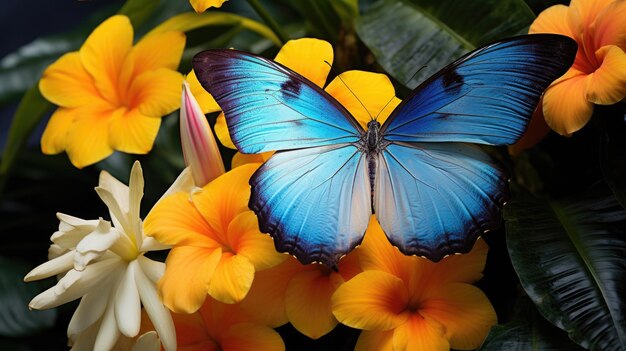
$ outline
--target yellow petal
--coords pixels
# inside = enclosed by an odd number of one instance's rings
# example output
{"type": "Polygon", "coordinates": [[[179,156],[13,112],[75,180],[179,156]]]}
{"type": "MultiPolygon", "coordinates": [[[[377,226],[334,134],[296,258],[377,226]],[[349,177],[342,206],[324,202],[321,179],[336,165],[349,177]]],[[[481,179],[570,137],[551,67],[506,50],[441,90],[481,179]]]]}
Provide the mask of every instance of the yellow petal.
{"type": "Polygon", "coordinates": [[[268,160],[274,153],[274,151],[263,152],[265,153],[255,154],[245,154],[238,152],[236,152],[231,161],[231,168],[235,168],[245,164],[256,163],[262,163],[268,160]]]}
{"type": "Polygon", "coordinates": [[[277,265],[289,256],[276,252],[273,239],[268,235],[260,232],[256,215],[251,211],[245,211],[240,214],[229,224],[228,231],[228,241],[236,254],[246,258],[254,267],[257,272],[277,265]]]}
{"type": "Polygon", "coordinates": [[[447,282],[459,282],[472,283],[477,281],[482,278],[482,273],[484,269],[488,250],[488,246],[482,238],[479,238],[470,252],[466,254],[460,254],[448,256],[439,262],[435,263],[428,260],[420,260],[422,265],[424,266],[422,275],[427,276],[428,281],[421,284],[443,284],[447,282]]]}
{"type": "Polygon", "coordinates": [[[168,245],[187,245],[196,247],[213,248],[220,247],[220,244],[216,242],[217,238],[212,234],[212,230],[190,200],[189,194],[185,192],[179,192],[170,195],[160,200],[152,209],[144,221],[144,230],[147,236],[152,236],[162,243],[168,245]]]}
{"type": "Polygon", "coordinates": [[[354,351],[393,351],[393,336],[394,330],[378,331],[370,331],[366,330],[362,331],[357,341],[354,351]]]}
{"type": "Polygon", "coordinates": [[[180,107],[180,100],[183,78],[181,74],[172,70],[162,68],[156,70],[143,73],[133,80],[129,94],[129,106],[139,109],[142,114],[152,117],[160,117],[169,114],[180,107]]]}
{"type": "Polygon", "coordinates": [[[193,203],[198,210],[202,215],[216,236],[219,236],[221,242],[226,243],[227,239],[228,227],[230,223],[236,216],[245,211],[249,211],[248,206],[248,202],[250,195],[250,187],[248,182],[251,175],[258,167],[258,165],[246,165],[234,169],[222,175],[211,182],[199,191],[192,194],[193,203]]]}
{"type": "Polygon", "coordinates": [[[590,120],[593,110],[593,104],[587,101],[586,93],[589,82],[589,76],[583,74],[570,69],[564,78],[560,79],[549,87],[544,94],[543,99],[543,112],[547,123],[553,130],[562,135],[569,135],[582,128],[590,120]]]}
{"type": "Polygon", "coordinates": [[[332,298],[333,313],[340,322],[351,327],[366,330],[386,330],[394,328],[405,322],[407,317],[406,309],[408,302],[408,293],[403,281],[399,278],[386,272],[371,270],[359,274],[339,287],[332,298]]]}
{"type": "Polygon", "coordinates": [[[190,0],[190,3],[194,9],[197,13],[201,13],[205,11],[207,9],[211,7],[215,7],[217,8],[221,7],[223,3],[228,0],[190,0]]]}
{"type": "Polygon", "coordinates": [[[185,44],[185,37],[184,33],[175,31],[148,35],[140,40],[132,49],[132,53],[134,61],[134,71],[136,76],[144,72],[161,68],[166,68],[172,70],[177,69],[181,59],[185,44]]]}
{"type": "Polygon", "coordinates": [[[450,347],[461,350],[472,350],[480,346],[487,335],[491,327],[497,323],[497,318],[494,310],[488,299],[481,290],[472,285],[460,283],[448,283],[430,291],[419,307],[419,313],[424,316],[436,321],[445,327],[445,336],[450,342],[450,347]]]}
{"type": "Polygon", "coordinates": [[[413,314],[406,323],[400,326],[394,331],[393,340],[394,351],[421,351],[425,350],[434,351],[449,351],[450,345],[444,336],[444,328],[435,322],[423,318],[417,314],[413,314]]]}
{"type": "Polygon", "coordinates": [[[109,140],[110,146],[117,150],[128,153],[141,154],[146,154],[151,150],[159,129],[161,122],[160,118],[149,117],[142,114],[136,109],[128,111],[124,108],[121,108],[112,115],[109,125],[109,140]]]}
{"type": "Polygon", "coordinates": [[[567,6],[558,4],[550,7],[541,12],[530,26],[529,30],[529,34],[544,33],[562,34],[574,38],[574,34],[568,23],[568,12],[569,10],[567,6]]]}
{"type": "Polygon", "coordinates": [[[255,273],[255,277],[251,288],[247,296],[241,303],[241,308],[247,312],[251,316],[259,323],[273,327],[277,327],[287,323],[288,319],[286,312],[285,302],[285,298],[287,287],[292,278],[295,274],[304,268],[293,256],[284,255],[288,257],[284,262],[272,268],[255,273]]]}
{"type": "Polygon", "coordinates": [[[67,136],[67,143],[66,147],[67,153],[73,165],[79,169],[97,162],[109,156],[113,151],[109,144],[109,133],[108,129],[109,123],[112,113],[111,111],[96,111],[85,109],[81,109],[80,114],[74,118],[74,122],[70,127],[67,136]]]}
{"type": "Polygon", "coordinates": [[[71,52],[64,55],[46,69],[39,83],[39,88],[43,96],[48,100],[60,106],[67,107],[78,107],[90,105],[107,105],[106,101],[102,98],[95,86],[92,78],[82,65],[80,59],[78,52],[71,52]]]}
{"type": "Polygon", "coordinates": [[[208,293],[215,299],[221,302],[230,304],[240,302],[247,294],[253,282],[255,270],[253,265],[244,257],[225,252],[222,257],[212,277],[209,282],[208,293]]]}
{"type": "Polygon", "coordinates": [[[237,149],[233,142],[230,136],[228,128],[226,122],[225,116],[222,111],[218,116],[215,123],[214,128],[216,134],[222,145],[228,148],[233,149],[237,149]]]}
{"type": "Polygon", "coordinates": [[[320,87],[323,87],[325,83],[332,64],[334,55],[332,47],[329,43],[323,40],[308,38],[289,40],[281,49],[274,60],[282,64],[303,76],[320,87]]]}
{"type": "Polygon", "coordinates": [[[46,126],[41,139],[41,149],[44,154],[57,154],[65,150],[67,143],[67,136],[73,122],[76,111],[77,110],[59,107],[52,115],[46,126]]]}
{"type": "Polygon", "coordinates": [[[606,45],[617,45],[626,51],[626,21],[623,20],[626,18],[626,2],[622,1],[613,1],[603,9],[601,11],[598,15],[590,30],[594,37],[594,48],[600,48],[606,45]]]}
{"type": "Polygon", "coordinates": [[[192,313],[198,310],[205,300],[207,295],[208,283],[212,278],[222,255],[221,249],[209,249],[190,246],[179,246],[172,249],[168,255],[166,262],[166,269],[164,275],[159,282],[159,289],[161,293],[163,302],[170,310],[179,313],[192,313]]]}
{"type": "Polygon", "coordinates": [[[357,249],[359,252],[360,263],[363,270],[382,270],[390,273],[398,277],[404,278],[407,274],[406,268],[411,260],[411,258],[402,254],[394,247],[389,242],[376,218],[372,215],[361,246],[357,249]]]}
{"type": "Polygon", "coordinates": [[[313,339],[316,339],[328,333],[337,325],[337,321],[333,315],[331,305],[331,298],[336,289],[344,282],[339,274],[333,273],[328,275],[323,273],[317,269],[312,269],[299,272],[292,278],[287,288],[286,295],[286,310],[289,320],[294,327],[303,334],[313,339]]]}
{"type": "Polygon", "coordinates": [[[353,70],[345,72],[336,77],[325,89],[331,95],[341,103],[358,121],[365,129],[369,120],[376,119],[382,125],[392,110],[400,103],[400,99],[395,98],[395,90],[389,78],[384,74],[353,70]]]}
{"type": "Polygon", "coordinates": [[[267,351],[282,351],[286,349],[282,339],[278,333],[269,327],[261,325],[249,323],[239,323],[231,327],[228,331],[225,337],[222,338],[220,344],[222,350],[243,351],[256,351],[260,350],[267,351]]]}
{"type": "Polygon", "coordinates": [[[80,60],[93,79],[95,85],[102,96],[105,99],[115,106],[120,106],[120,95],[118,91],[118,79],[124,62],[132,47],[133,33],[133,29],[128,17],[121,15],[115,15],[106,20],[97,27],[90,35],[79,50],[80,60]]]}
{"type": "MultiPolygon", "coordinates": [[[[189,74],[185,78],[189,85],[191,92],[198,102],[204,114],[212,112],[220,111],[221,109],[217,103],[214,99],[201,85],[195,73],[192,69],[189,74]]],[[[223,114],[221,114],[222,122],[225,126],[225,122],[223,114]]]]}
{"type": "Polygon", "coordinates": [[[596,57],[601,64],[600,67],[591,74],[586,93],[587,100],[596,104],[607,105],[614,104],[620,101],[626,97],[626,53],[620,48],[614,45],[601,47],[596,53],[596,57]]]}

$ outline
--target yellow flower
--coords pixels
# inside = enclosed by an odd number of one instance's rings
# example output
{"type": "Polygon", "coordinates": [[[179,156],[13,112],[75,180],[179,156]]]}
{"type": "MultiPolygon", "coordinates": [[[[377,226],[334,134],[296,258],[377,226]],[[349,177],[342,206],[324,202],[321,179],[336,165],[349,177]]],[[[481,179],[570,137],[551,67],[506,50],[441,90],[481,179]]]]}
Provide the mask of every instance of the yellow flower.
{"type": "Polygon", "coordinates": [[[42,153],[55,154],[66,151],[71,161],[76,167],[81,168],[104,159],[115,150],[131,153],[144,154],[150,151],[160,126],[161,117],[179,108],[182,75],[176,71],[185,43],[184,33],[170,32],[146,36],[133,47],[133,29],[128,18],[117,14],[103,22],[89,36],[78,52],[67,53],[46,69],[39,83],[40,91],[45,98],[59,106],[48,123],[41,140],[42,153]]]}
{"type": "Polygon", "coordinates": [[[605,105],[614,104],[626,97],[626,15],[626,1],[616,0],[572,0],[569,7],[564,5],[555,5],[542,12],[530,27],[529,33],[556,33],[571,37],[578,42],[578,52],[573,66],[560,78],[555,81],[546,91],[543,98],[543,111],[547,124],[559,134],[568,135],[582,128],[590,120],[593,110],[593,104],[605,105]]]}
{"type": "Polygon", "coordinates": [[[193,313],[201,306],[208,294],[219,301],[226,303],[240,302],[247,294],[252,284],[256,272],[279,264],[287,256],[275,252],[272,238],[259,232],[256,216],[247,207],[250,195],[249,178],[259,165],[253,164],[240,167],[224,174],[202,188],[192,192],[184,191],[176,192],[160,200],[151,211],[145,222],[146,233],[161,242],[173,246],[167,258],[165,273],[159,284],[165,306],[176,312],[193,313]]]}
{"type": "Polygon", "coordinates": [[[334,314],[341,323],[364,330],[357,343],[356,350],[425,350],[434,351],[454,349],[468,350],[477,348],[486,336],[489,330],[496,322],[496,314],[486,296],[477,288],[470,284],[480,279],[487,253],[487,245],[480,239],[469,254],[449,256],[437,263],[418,257],[404,255],[390,245],[376,220],[372,217],[362,246],[357,249],[363,271],[337,289],[332,298],[334,314]]]}
{"type": "MultiPolygon", "coordinates": [[[[395,90],[388,77],[383,74],[355,70],[342,73],[327,85],[325,90],[348,110],[359,122],[365,128],[371,116],[378,116],[377,120],[382,124],[400,101],[395,95],[395,90]]],[[[308,38],[287,41],[276,56],[275,60],[303,76],[320,87],[324,87],[334,56],[332,46],[326,41],[308,38]]],[[[224,146],[235,149],[227,128],[224,114],[222,113],[218,116],[215,126],[215,133],[224,146]]],[[[232,162],[233,167],[252,162],[265,162],[274,152],[268,152],[257,155],[246,155],[237,153],[232,162]]]]}
{"type": "Polygon", "coordinates": [[[229,1],[227,0],[190,0],[190,3],[194,9],[197,13],[201,13],[211,7],[215,7],[218,8],[222,6],[224,2],[229,1]]]}

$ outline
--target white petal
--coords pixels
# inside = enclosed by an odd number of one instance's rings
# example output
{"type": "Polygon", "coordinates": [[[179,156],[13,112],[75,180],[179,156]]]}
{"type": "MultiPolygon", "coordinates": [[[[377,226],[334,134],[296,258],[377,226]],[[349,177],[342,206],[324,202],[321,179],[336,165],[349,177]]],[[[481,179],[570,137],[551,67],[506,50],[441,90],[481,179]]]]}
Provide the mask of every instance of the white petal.
{"type": "Polygon", "coordinates": [[[169,195],[182,191],[189,193],[195,188],[194,182],[191,169],[187,166],[180,174],[174,182],[170,187],[161,197],[157,202],[157,203],[169,195]]]}
{"type": "Polygon", "coordinates": [[[160,351],[160,341],[158,336],[155,331],[149,331],[140,336],[137,340],[135,344],[132,349],[132,351],[160,351]]]}
{"type": "Polygon", "coordinates": [[[93,351],[107,351],[112,349],[116,343],[120,335],[116,321],[113,305],[114,303],[112,295],[107,304],[108,305],[103,317],[102,322],[95,341],[93,351]]]}
{"type": "Polygon", "coordinates": [[[93,260],[99,257],[111,247],[120,237],[119,231],[114,228],[111,228],[110,223],[106,221],[102,221],[96,229],[79,242],[76,248],[77,254],[75,257],[75,269],[81,270],[93,260]]]}
{"type": "Polygon", "coordinates": [[[138,267],[138,262],[135,260],[129,263],[123,278],[117,288],[115,299],[115,314],[118,326],[121,333],[129,337],[133,337],[137,335],[139,331],[141,322],[141,303],[137,289],[135,273],[138,267]]]}
{"type": "Polygon", "coordinates": [[[95,227],[97,224],[98,220],[85,220],[80,218],[65,214],[59,212],[56,215],[60,222],[59,225],[59,231],[66,231],[76,229],[74,228],[95,227]]]}
{"type": "Polygon", "coordinates": [[[38,280],[46,278],[68,271],[72,269],[74,256],[74,251],[70,251],[62,255],[44,263],[38,266],[32,270],[24,277],[24,281],[26,282],[38,280]]]}
{"type": "Polygon", "coordinates": [[[103,284],[99,289],[95,289],[91,291],[83,296],[78,307],[74,313],[68,325],[67,334],[70,336],[74,336],[84,332],[86,328],[97,322],[102,317],[108,302],[113,284],[103,284]]]}
{"type": "Polygon", "coordinates": [[[163,244],[158,241],[153,237],[144,237],[142,243],[142,244],[139,250],[141,252],[157,251],[169,249],[172,248],[170,247],[172,246],[163,244]]]}
{"type": "Polygon", "coordinates": [[[124,184],[112,176],[106,171],[102,171],[100,174],[98,188],[103,189],[112,194],[115,200],[119,205],[122,210],[127,213],[129,209],[129,188],[124,184]]]}
{"type": "Polygon", "coordinates": [[[152,260],[144,256],[140,256],[137,260],[139,263],[142,271],[152,282],[156,283],[163,275],[166,267],[165,263],[157,261],[152,260]]]}
{"type": "Polygon", "coordinates": [[[144,181],[142,169],[139,161],[135,161],[132,168],[129,181],[129,209],[128,213],[131,218],[139,218],[140,214],[140,205],[144,190],[144,181]]]}
{"type": "Polygon", "coordinates": [[[96,187],[95,189],[100,198],[105,203],[108,208],[113,222],[115,227],[119,229],[123,232],[130,232],[132,228],[129,224],[128,220],[127,209],[127,203],[125,209],[118,201],[113,193],[108,190],[101,187],[96,187]]]}
{"type": "Polygon", "coordinates": [[[81,333],[76,335],[72,335],[68,334],[68,345],[72,346],[71,351],[93,351],[94,345],[99,330],[100,324],[100,320],[87,328],[81,333]]]}
{"type": "Polygon", "coordinates": [[[49,247],[48,252],[48,260],[51,260],[60,256],[70,251],[70,250],[63,248],[58,245],[54,244],[53,244],[49,247]]]}
{"type": "Polygon", "coordinates": [[[136,272],[136,277],[137,287],[145,310],[153,324],[161,340],[163,346],[166,351],[172,351],[176,350],[176,335],[172,318],[168,309],[164,306],[160,300],[154,283],[144,275],[142,271],[139,268],[136,272]]]}
{"type": "Polygon", "coordinates": [[[107,282],[106,277],[114,278],[120,274],[120,268],[124,267],[125,263],[119,259],[110,259],[97,262],[88,266],[82,271],[71,270],[54,286],[33,298],[29,304],[30,309],[45,309],[55,307],[78,298],[84,295],[93,289],[99,288],[99,286],[107,282]]]}
{"type": "Polygon", "coordinates": [[[60,246],[67,249],[73,248],[87,235],[96,229],[102,219],[98,220],[85,220],[60,213],[56,213],[60,221],[59,230],[51,235],[51,241],[60,246]]]}

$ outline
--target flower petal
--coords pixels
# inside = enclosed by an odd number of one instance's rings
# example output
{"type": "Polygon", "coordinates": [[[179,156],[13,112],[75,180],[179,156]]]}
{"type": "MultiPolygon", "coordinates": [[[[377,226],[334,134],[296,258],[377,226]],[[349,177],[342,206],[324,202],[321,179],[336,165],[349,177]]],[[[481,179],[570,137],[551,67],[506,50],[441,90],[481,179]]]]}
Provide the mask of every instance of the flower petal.
{"type": "Polygon", "coordinates": [[[601,47],[596,53],[597,60],[602,64],[590,76],[586,94],[587,100],[596,104],[605,105],[615,104],[626,97],[626,53],[620,48],[614,45],[601,47]]]}
{"type": "Polygon", "coordinates": [[[406,309],[408,302],[408,293],[403,281],[399,278],[386,272],[373,270],[362,272],[349,281],[343,284],[335,293],[332,298],[332,309],[334,314],[340,322],[351,327],[366,330],[386,330],[394,328],[405,322],[407,317],[406,309]]]}
{"type": "Polygon", "coordinates": [[[205,11],[207,9],[211,7],[215,7],[217,8],[221,7],[224,2],[229,1],[227,0],[190,0],[190,3],[194,9],[197,13],[201,13],[205,11]]]}
{"type": "Polygon", "coordinates": [[[626,21],[623,20],[626,18],[626,2],[622,1],[613,1],[601,10],[590,29],[594,37],[594,48],[600,48],[606,45],[616,45],[626,50],[626,21]]]}
{"type": "Polygon", "coordinates": [[[564,5],[559,4],[550,7],[541,12],[530,26],[529,30],[529,34],[542,33],[547,33],[560,34],[575,38],[574,33],[568,23],[568,7],[564,5]]]}
{"type": "Polygon", "coordinates": [[[411,258],[402,254],[395,248],[391,245],[375,217],[371,216],[362,244],[357,248],[362,269],[365,270],[383,270],[399,277],[406,277],[407,273],[407,267],[411,258]]]}
{"type": "Polygon", "coordinates": [[[353,70],[344,72],[335,78],[325,89],[325,90],[341,103],[359,122],[363,128],[367,128],[367,123],[374,118],[381,124],[385,121],[391,111],[400,103],[400,99],[395,98],[395,90],[389,78],[384,74],[362,71],[353,70]],[[386,110],[386,115],[382,115],[383,110],[386,110]]]}
{"type": "Polygon", "coordinates": [[[193,180],[191,169],[187,166],[179,175],[165,193],[161,197],[157,202],[157,204],[163,199],[174,193],[181,192],[190,193],[194,191],[195,186],[193,180]]]}
{"type": "Polygon", "coordinates": [[[52,115],[48,122],[41,138],[41,147],[42,153],[49,155],[57,154],[65,150],[67,146],[67,137],[75,116],[77,110],[59,107],[52,115]]]}
{"type": "Polygon", "coordinates": [[[255,270],[253,265],[248,259],[239,255],[234,255],[225,253],[222,257],[212,277],[209,282],[208,290],[208,294],[215,299],[221,302],[230,304],[240,302],[247,294],[253,282],[255,270]]]}
{"type": "MultiPolygon", "coordinates": [[[[191,70],[185,78],[189,85],[191,92],[196,99],[201,108],[202,112],[205,114],[212,112],[216,112],[221,110],[221,109],[215,100],[202,86],[197,78],[194,70],[191,70]]],[[[222,115],[222,121],[225,122],[223,114],[222,115]]]]}
{"type": "Polygon", "coordinates": [[[161,119],[147,116],[142,114],[137,108],[129,111],[122,108],[118,110],[112,116],[109,123],[109,143],[111,147],[122,152],[138,154],[147,154],[151,150],[161,124],[161,119]]]}
{"type": "Polygon", "coordinates": [[[93,111],[85,109],[81,109],[80,115],[75,117],[74,122],[69,129],[67,136],[67,141],[66,150],[72,164],[79,169],[97,162],[109,156],[114,151],[109,144],[108,122],[111,116],[111,111],[93,111]]]}
{"type": "Polygon", "coordinates": [[[355,351],[393,351],[393,336],[394,330],[378,331],[372,331],[366,330],[362,331],[359,337],[355,346],[355,351]]]}
{"type": "Polygon", "coordinates": [[[256,215],[251,211],[245,211],[235,217],[228,227],[228,242],[238,256],[245,257],[254,267],[257,272],[277,265],[284,261],[288,256],[276,252],[273,240],[270,236],[260,232],[256,215]]]}
{"type": "Polygon", "coordinates": [[[470,252],[465,254],[461,254],[451,255],[436,263],[426,260],[420,259],[420,265],[424,266],[421,274],[428,280],[419,284],[422,286],[417,288],[423,290],[427,284],[429,286],[441,285],[448,282],[459,282],[472,283],[477,281],[482,278],[482,273],[484,269],[488,251],[488,246],[482,238],[479,238],[470,252]]]}
{"type": "Polygon", "coordinates": [[[608,7],[610,3],[614,2],[614,0],[595,0],[591,1],[587,0],[572,0],[569,5],[568,18],[570,26],[574,33],[585,33],[588,29],[592,27],[598,16],[602,11],[608,7]]]}
{"type": "Polygon", "coordinates": [[[222,254],[221,249],[208,249],[189,246],[177,246],[172,249],[168,255],[166,262],[166,269],[163,277],[159,282],[159,289],[161,292],[163,303],[171,310],[178,313],[192,313],[198,310],[206,298],[209,280],[211,280],[222,254]]]}
{"type": "Polygon", "coordinates": [[[104,100],[95,86],[92,78],[82,65],[78,52],[71,52],[62,56],[45,70],[39,83],[39,88],[43,96],[48,100],[60,106],[71,108],[92,105],[107,105],[107,102],[104,100]]]}
{"type": "Polygon", "coordinates": [[[97,27],[90,35],[79,50],[80,60],[85,69],[91,76],[95,85],[103,98],[114,106],[120,106],[120,97],[118,89],[118,78],[127,55],[131,52],[133,37],[133,29],[128,17],[121,15],[115,15],[106,20],[97,27]]]}
{"type": "Polygon", "coordinates": [[[69,323],[67,331],[67,335],[77,335],[84,332],[88,327],[97,322],[103,316],[104,312],[108,305],[106,303],[111,293],[113,286],[112,284],[106,284],[99,288],[95,289],[86,294],[81,298],[80,302],[69,323]]]}
{"type": "Polygon", "coordinates": [[[436,351],[448,351],[451,347],[444,335],[444,327],[432,321],[426,319],[417,314],[413,314],[406,322],[395,330],[393,336],[393,342],[394,350],[419,351],[423,350],[436,351]]]}
{"type": "Polygon", "coordinates": [[[47,278],[67,271],[73,268],[75,252],[73,250],[67,252],[62,255],[48,261],[36,267],[27,274],[24,278],[24,282],[29,282],[47,278]]]}
{"type": "Polygon", "coordinates": [[[318,269],[309,269],[297,273],[290,281],[286,291],[286,310],[290,323],[299,331],[310,338],[316,339],[330,332],[337,324],[337,320],[333,315],[331,303],[331,298],[337,289],[344,281],[339,274],[335,273],[326,274],[318,269]]]}
{"type": "Polygon", "coordinates": [[[550,86],[543,95],[543,112],[547,123],[553,130],[562,135],[569,135],[582,128],[590,120],[593,110],[593,104],[587,101],[586,93],[589,81],[589,76],[583,74],[570,69],[566,75],[550,86]]]}
{"type": "Polygon", "coordinates": [[[162,68],[156,70],[144,72],[133,80],[130,88],[129,95],[131,100],[130,105],[137,108],[141,114],[152,117],[160,117],[168,114],[174,111],[180,107],[180,100],[183,77],[180,73],[169,69],[162,68]]]}
{"type": "Polygon", "coordinates": [[[155,331],[151,331],[145,333],[140,336],[132,347],[132,351],[159,351],[161,348],[161,342],[158,335],[155,331]]]}
{"type": "Polygon", "coordinates": [[[172,70],[176,70],[179,65],[185,45],[186,38],[184,33],[175,31],[160,33],[153,33],[142,38],[132,49],[132,53],[134,61],[134,75],[138,75],[144,72],[161,68],[166,68],[172,70]]]}
{"type": "Polygon", "coordinates": [[[272,329],[266,326],[249,323],[240,323],[230,327],[225,337],[220,340],[221,349],[228,351],[255,351],[259,350],[270,351],[281,351],[285,350],[284,342],[278,333],[272,329]]]}
{"type": "Polygon", "coordinates": [[[231,149],[237,149],[233,142],[230,136],[226,121],[225,116],[222,111],[218,116],[215,123],[214,128],[217,137],[224,146],[231,149]]]}
{"type": "Polygon", "coordinates": [[[231,168],[235,168],[246,164],[257,163],[262,163],[268,160],[274,153],[274,151],[271,151],[258,154],[245,154],[238,152],[236,152],[231,161],[231,168]]]}
{"type": "Polygon", "coordinates": [[[333,62],[334,55],[332,46],[327,42],[323,40],[308,38],[289,40],[281,49],[274,60],[284,65],[303,76],[320,87],[324,86],[327,77],[330,71],[330,66],[333,62]]]}
{"type": "Polygon", "coordinates": [[[120,336],[120,333],[116,321],[114,310],[112,307],[114,303],[113,297],[109,297],[109,301],[104,302],[109,305],[105,312],[93,346],[94,351],[106,350],[110,350],[113,348],[120,336]]]}
{"type": "Polygon", "coordinates": [[[133,337],[137,335],[140,327],[141,309],[141,304],[139,294],[136,283],[136,272],[138,264],[136,260],[129,263],[125,273],[118,286],[114,301],[114,306],[115,314],[119,330],[124,336],[133,337]]]}

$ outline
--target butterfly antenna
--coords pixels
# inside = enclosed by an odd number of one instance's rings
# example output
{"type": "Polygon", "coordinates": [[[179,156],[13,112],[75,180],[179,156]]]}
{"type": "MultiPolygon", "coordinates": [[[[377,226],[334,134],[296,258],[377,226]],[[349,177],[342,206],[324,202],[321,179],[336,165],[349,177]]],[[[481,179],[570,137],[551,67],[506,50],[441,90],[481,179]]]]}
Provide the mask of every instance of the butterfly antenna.
{"type": "Polygon", "coordinates": [[[370,114],[368,109],[367,108],[357,96],[350,88],[336,71],[335,72],[332,66],[328,61],[324,61],[330,68],[336,76],[346,87],[352,94],[365,110],[370,117],[371,121],[376,119],[370,114]]]}
{"type": "Polygon", "coordinates": [[[378,119],[379,116],[392,101],[394,100],[395,96],[394,94],[378,113],[375,118],[376,119],[378,119]]]}

